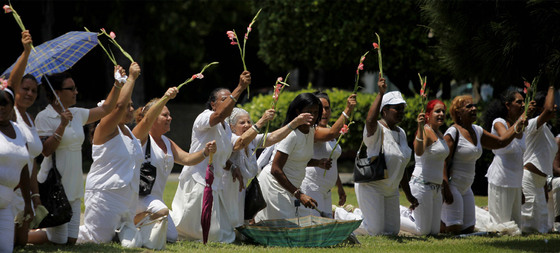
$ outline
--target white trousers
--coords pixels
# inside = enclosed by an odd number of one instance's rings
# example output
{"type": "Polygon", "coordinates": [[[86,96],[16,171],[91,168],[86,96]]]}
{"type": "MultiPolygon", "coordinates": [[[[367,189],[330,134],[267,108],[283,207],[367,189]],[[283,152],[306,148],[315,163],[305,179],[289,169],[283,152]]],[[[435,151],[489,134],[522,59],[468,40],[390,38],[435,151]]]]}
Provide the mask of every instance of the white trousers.
{"type": "Polygon", "coordinates": [[[399,233],[400,229],[399,195],[398,188],[390,189],[386,187],[381,183],[374,181],[375,182],[363,183],[355,183],[355,188],[358,204],[363,214],[365,224],[367,232],[371,235],[391,234],[395,235],[399,233]]]}
{"type": "MultiPolygon", "coordinates": [[[[136,212],[137,214],[146,211],[151,213],[155,213],[160,211],[163,209],[168,208],[163,201],[163,200],[156,197],[152,195],[148,195],[139,198],[138,205],[136,212]]],[[[168,221],[166,236],[167,242],[175,242],[178,236],[176,228],[174,223],[169,214],[167,217],[168,221]]]]}
{"type": "Polygon", "coordinates": [[[138,195],[130,186],[124,188],[112,190],[85,190],[85,202],[84,225],[80,226],[78,238],[78,243],[85,243],[89,242],[98,243],[106,243],[111,242],[116,233],[116,228],[120,227],[119,225],[125,223],[133,223],[133,219],[136,211],[138,195]]]}
{"type": "Polygon", "coordinates": [[[72,209],[72,216],[71,220],[67,223],[55,227],[45,228],[48,240],[51,242],[59,244],[66,244],[69,237],[70,238],[78,238],[79,228],[80,224],[81,208],[81,199],[77,199],[69,202],[72,209]]]}
{"type": "Polygon", "coordinates": [[[522,216],[522,224],[521,228],[522,232],[529,233],[533,232],[544,233],[548,232],[549,229],[548,224],[548,211],[545,197],[544,186],[546,183],[546,177],[541,176],[524,169],[522,183],[523,191],[525,198],[525,202],[522,206],[521,214],[522,216]]]}
{"type": "Polygon", "coordinates": [[[14,215],[12,211],[12,207],[10,203],[4,208],[0,208],[0,252],[12,252],[14,245],[14,215]]]}
{"type": "Polygon", "coordinates": [[[560,177],[557,177],[552,179],[552,188],[549,194],[548,208],[549,214],[549,224],[551,228],[555,226],[554,225],[556,217],[560,216],[560,177]]]}
{"type": "Polygon", "coordinates": [[[460,230],[462,230],[475,225],[476,221],[474,195],[471,189],[472,180],[465,179],[455,176],[449,185],[453,198],[453,203],[449,204],[443,203],[441,216],[441,220],[448,226],[457,225],[462,225],[460,230]]]}
{"type": "Polygon", "coordinates": [[[438,234],[440,230],[440,226],[442,203],[441,187],[434,185],[427,185],[419,183],[410,182],[409,184],[413,195],[418,201],[419,205],[413,210],[412,215],[414,217],[414,221],[407,217],[401,216],[400,220],[401,222],[401,230],[417,235],[438,234]]]}
{"type": "Polygon", "coordinates": [[[508,222],[513,220],[519,227],[521,224],[521,211],[522,189],[518,188],[503,187],[488,183],[488,211],[490,215],[490,222],[497,224],[508,222]]]}
{"type": "MultiPolygon", "coordinates": [[[[172,203],[172,209],[170,214],[178,232],[178,239],[189,240],[203,240],[201,222],[204,185],[197,183],[193,178],[180,181],[172,203]]],[[[227,210],[222,200],[222,196],[223,190],[212,191],[213,197],[213,202],[211,218],[211,223],[208,237],[208,241],[232,243],[235,239],[235,233],[231,222],[228,217],[227,210]]]]}

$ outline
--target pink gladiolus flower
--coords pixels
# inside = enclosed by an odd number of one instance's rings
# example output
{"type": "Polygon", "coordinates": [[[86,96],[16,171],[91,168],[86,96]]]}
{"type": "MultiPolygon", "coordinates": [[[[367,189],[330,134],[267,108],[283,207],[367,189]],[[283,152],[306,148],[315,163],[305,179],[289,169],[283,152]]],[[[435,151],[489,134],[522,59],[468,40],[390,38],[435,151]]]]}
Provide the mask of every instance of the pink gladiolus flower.
{"type": "Polygon", "coordinates": [[[226,33],[228,37],[230,40],[234,40],[235,38],[235,33],[232,31],[227,31],[226,33]]]}
{"type": "Polygon", "coordinates": [[[13,11],[12,10],[10,6],[8,5],[4,5],[3,8],[5,12],[5,13],[9,13],[13,11]]]}
{"type": "Polygon", "coordinates": [[[247,27],[247,31],[248,33],[252,31],[252,28],[251,27],[247,27]]]}
{"type": "Polygon", "coordinates": [[[365,56],[362,56],[361,60],[360,58],[360,63],[361,63],[365,60],[365,56]]]}
{"type": "Polygon", "coordinates": [[[115,39],[116,38],[116,34],[112,31],[111,30],[110,34],[109,34],[112,39],[115,39]]]}
{"type": "Polygon", "coordinates": [[[193,80],[197,78],[197,75],[195,74],[193,75],[192,75],[191,79],[193,80]]]}
{"type": "Polygon", "coordinates": [[[248,33],[247,34],[246,32],[244,37],[246,41],[248,38],[248,33]]]}
{"type": "Polygon", "coordinates": [[[105,32],[105,29],[103,28],[99,29],[104,32],[105,32]]]}
{"type": "Polygon", "coordinates": [[[281,84],[277,84],[274,92],[273,97],[274,102],[277,102],[279,98],[280,91],[282,87],[282,85],[281,84]]]}
{"type": "Polygon", "coordinates": [[[423,96],[424,94],[424,89],[421,89],[420,91],[420,95],[423,96]]]}
{"type": "Polygon", "coordinates": [[[346,134],[349,130],[349,129],[348,125],[345,124],[341,129],[339,133],[342,134],[346,134]]]}
{"type": "Polygon", "coordinates": [[[530,88],[531,84],[526,81],[524,81],[524,84],[526,88],[530,88]]]}
{"type": "Polygon", "coordinates": [[[283,80],[283,78],[282,77],[278,77],[277,80],[277,82],[282,82],[283,80]]]}
{"type": "Polygon", "coordinates": [[[364,67],[363,63],[360,63],[358,67],[359,70],[363,70],[363,65],[364,67]]]}
{"type": "Polygon", "coordinates": [[[525,87],[523,91],[526,95],[528,92],[527,87],[526,89],[525,87]]]}
{"type": "Polygon", "coordinates": [[[374,49],[378,49],[379,47],[380,46],[376,43],[373,43],[373,45],[374,49]]]}
{"type": "Polygon", "coordinates": [[[233,41],[229,43],[232,45],[237,45],[238,43],[233,41]]]}
{"type": "Polygon", "coordinates": [[[204,75],[201,73],[199,73],[195,75],[196,77],[196,78],[200,79],[204,78],[204,75]]]}

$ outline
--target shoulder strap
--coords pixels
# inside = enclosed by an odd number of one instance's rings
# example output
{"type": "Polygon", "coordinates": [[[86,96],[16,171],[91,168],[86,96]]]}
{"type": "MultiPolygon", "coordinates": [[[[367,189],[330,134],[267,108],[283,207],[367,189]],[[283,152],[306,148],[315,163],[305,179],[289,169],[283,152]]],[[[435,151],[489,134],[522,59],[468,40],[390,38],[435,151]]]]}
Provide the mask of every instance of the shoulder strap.
{"type": "Polygon", "coordinates": [[[148,134],[147,144],[145,154],[145,160],[149,162],[151,162],[151,138],[148,134]]]}
{"type": "Polygon", "coordinates": [[[450,161],[452,161],[455,153],[456,153],[459,137],[459,131],[461,131],[457,128],[453,126],[450,127],[454,127],[456,129],[456,133],[454,141],[454,149],[452,155],[451,153],[450,161]]]}
{"type": "MultiPolygon", "coordinates": [[[[383,153],[383,137],[384,133],[382,132],[384,132],[383,128],[380,129],[381,133],[381,145],[380,154],[383,153]]],[[[357,155],[359,158],[361,150],[364,143],[363,139],[358,150],[357,155]]]]}

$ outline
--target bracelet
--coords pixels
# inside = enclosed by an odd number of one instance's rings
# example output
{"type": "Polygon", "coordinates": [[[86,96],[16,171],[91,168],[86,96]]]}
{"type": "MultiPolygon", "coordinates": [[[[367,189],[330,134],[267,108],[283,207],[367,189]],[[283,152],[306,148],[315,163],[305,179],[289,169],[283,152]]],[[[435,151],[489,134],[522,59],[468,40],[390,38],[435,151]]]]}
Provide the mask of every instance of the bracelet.
{"type": "Polygon", "coordinates": [[[237,99],[232,95],[230,93],[229,97],[236,103],[237,103],[237,99]]]}
{"type": "Polygon", "coordinates": [[[349,117],[343,110],[342,115],[347,119],[349,119],[349,117]]]}
{"type": "Polygon", "coordinates": [[[209,156],[205,154],[204,149],[202,153],[205,158],[207,158],[209,156]]]}
{"type": "Polygon", "coordinates": [[[125,85],[118,86],[115,81],[114,86],[115,87],[118,89],[120,89],[125,85]]]}
{"type": "Polygon", "coordinates": [[[517,124],[518,126],[517,122],[515,125],[514,123],[514,132],[517,134],[521,133],[521,129],[518,133],[517,128],[517,124]]]}
{"type": "Polygon", "coordinates": [[[289,129],[291,129],[293,131],[297,130],[295,129],[297,128],[294,128],[290,125],[292,124],[288,124],[289,129]]]}
{"type": "Polygon", "coordinates": [[[250,128],[252,128],[258,133],[260,133],[260,129],[257,127],[255,126],[257,125],[252,125],[252,127],[250,128]]]}
{"type": "Polygon", "coordinates": [[[297,188],[294,192],[293,194],[295,198],[297,194],[300,193],[301,193],[301,189],[299,188],[297,188]]]}
{"type": "Polygon", "coordinates": [[[56,141],[60,142],[62,138],[60,134],[59,136],[59,134],[55,132],[53,136],[56,141]]]}
{"type": "Polygon", "coordinates": [[[32,198],[36,197],[40,197],[40,194],[39,193],[35,193],[30,196],[32,198]]]}
{"type": "Polygon", "coordinates": [[[423,142],[423,139],[421,139],[416,136],[415,139],[420,142],[423,142]]]}

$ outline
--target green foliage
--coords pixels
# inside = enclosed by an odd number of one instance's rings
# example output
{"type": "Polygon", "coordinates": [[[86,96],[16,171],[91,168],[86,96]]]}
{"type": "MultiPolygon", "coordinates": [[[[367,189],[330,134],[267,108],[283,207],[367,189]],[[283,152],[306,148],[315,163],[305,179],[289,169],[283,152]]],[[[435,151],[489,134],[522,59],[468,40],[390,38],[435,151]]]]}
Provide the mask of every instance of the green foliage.
{"type": "MultiPolygon", "coordinates": [[[[344,151],[357,151],[362,140],[363,131],[368,111],[376,96],[376,94],[357,93],[357,105],[355,109],[354,124],[350,125],[350,130],[348,134],[342,138],[340,144],[344,151]]],[[[405,98],[408,106],[405,110],[405,116],[403,121],[398,125],[407,132],[408,143],[412,143],[417,126],[416,120],[417,116],[420,112],[421,99],[419,95],[405,98]]],[[[285,115],[290,102],[300,93],[309,92],[313,92],[316,90],[309,88],[296,91],[285,90],[281,95],[276,108],[277,112],[277,117],[271,122],[270,131],[280,128],[285,118],[285,115]]],[[[256,122],[270,106],[272,102],[272,94],[263,94],[252,97],[250,102],[238,106],[249,112],[252,120],[256,122]]],[[[330,121],[330,125],[334,124],[346,106],[347,100],[351,93],[350,91],[335,88],[324,90],[330,97],[332,114],[330,121]]],[[[446,125],[448,126],[452,124],[451,118],[447,116],[446,125]]],[[[444,101],[448,107],[450,102],[444,101]]],[[[447,127],[442,127],[443,132],[447,127]]]]}

